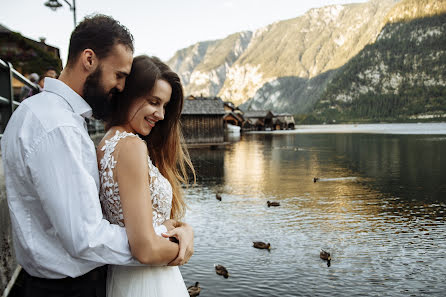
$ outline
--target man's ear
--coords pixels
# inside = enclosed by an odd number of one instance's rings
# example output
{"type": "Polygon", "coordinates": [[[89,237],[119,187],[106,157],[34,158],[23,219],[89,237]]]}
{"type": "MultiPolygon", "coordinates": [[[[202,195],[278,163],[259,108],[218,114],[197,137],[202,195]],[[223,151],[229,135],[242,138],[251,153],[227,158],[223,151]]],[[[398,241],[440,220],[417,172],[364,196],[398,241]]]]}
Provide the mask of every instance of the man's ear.
{"type": "Polygon", "coordinates": [[[96,55],[92,49],[85,49],[81,54],[80,58],[83,68],[86,72],[91,73],[95,71],[98,65],[98,60],[96,55]]]}

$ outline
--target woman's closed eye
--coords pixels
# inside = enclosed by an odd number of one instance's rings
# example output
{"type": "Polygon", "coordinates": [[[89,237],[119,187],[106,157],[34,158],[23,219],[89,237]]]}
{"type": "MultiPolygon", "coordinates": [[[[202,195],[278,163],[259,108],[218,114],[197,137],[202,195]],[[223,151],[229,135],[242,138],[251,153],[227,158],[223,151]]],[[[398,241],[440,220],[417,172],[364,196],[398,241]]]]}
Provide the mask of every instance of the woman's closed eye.
{"type": "Polygon", "coordinates": [[[154,106],[158,106],[160,103],[158,99],[153,97],[148,97],[147,100],[148,103],[154,106]]]}

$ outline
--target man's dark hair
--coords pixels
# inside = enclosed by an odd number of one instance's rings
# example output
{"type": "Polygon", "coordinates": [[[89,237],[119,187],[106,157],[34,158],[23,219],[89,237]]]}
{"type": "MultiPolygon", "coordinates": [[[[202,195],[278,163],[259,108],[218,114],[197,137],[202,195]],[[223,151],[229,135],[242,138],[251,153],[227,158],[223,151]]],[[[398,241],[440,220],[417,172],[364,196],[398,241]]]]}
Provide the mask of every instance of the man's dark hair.
{"type": "Polygon", "coordinates": [[[69,49],[67,65],[72,65],[77,59],[82,51],[86,49],[92,49],[95,53],[99,59],[106,58],[116,44],[122,44],[134,52],[133,37],[129,31],[129,30],[111,17],[109,16],[97,14],[95,15],[86,17],[81,23],[79,23],[71,35],[69,49]]]}
{"type": "Polygon", "coordinates": [[[58,71],[55,67],[51,66],[49,66],[46,68],[45,69],[44,73],[48,72],[48,71],[52,70],[56,72],[58,72],[58,71]]]}
{"type": "Polygon", "coordinates": [[[56,72],[56,76],[58,73],[58,72],[56,68],[51,66],[50,66],[46,68],[45,69],[40,75],[40,79],[41,79],[46,76],[47,73],[52,70],[56,72]]]}

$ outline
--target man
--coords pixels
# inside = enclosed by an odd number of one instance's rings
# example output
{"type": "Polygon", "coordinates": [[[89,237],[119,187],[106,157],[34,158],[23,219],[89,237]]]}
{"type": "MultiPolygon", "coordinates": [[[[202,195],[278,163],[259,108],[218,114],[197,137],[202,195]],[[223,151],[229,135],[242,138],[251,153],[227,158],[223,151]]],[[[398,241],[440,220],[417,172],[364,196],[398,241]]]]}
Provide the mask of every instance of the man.
{"type": "MultiPolygon", "coordinates": [[[[97,15],[86,19],[78,25],[71,35],[67,65],[58,79],[45,78],[44,91],[24,101],[13,114],[4,133],[1,143],[8,202],[10,213],[15,252],[18,263],[24,268],[25,286],[22,296],[105,296],[105,285],[104,264],[139,265],[131,256],[125,229],[103,219],[98,196],[99,182],[95,147],[88,134],[85,119],[93,116],[98,119],[104,119],[107,115],[109,98],[115,93],[123,90],[126,77],[130,72],[133,58],[133,38],[126,28],[110,17],[97,15]]],[[[183,230],[184,237],[180,242],[180,253],[174,261],[176,265],[187,262],[193,250],[193,231],[185,224],[183,230]]],[[[168,230],[165,225],[156,229],[157,235],[168,230]]],[[[173,228],[172,224],[167,223],[169,230],[173,228]]]]}
{"type": "Polygon", "coordinates": [[[39,80],[38,81],[38,85],[40,86],[40,90],[43,90],[44,86],[44,79],[47,77],[53,78],[57,78],[57,74],[56,69],[52,67],[48,67],[40,76],[39,80]]]}
{"type": "Polygon", "coordinates": [[[44,87],[44,81],[46,77],[55,78],[57,78],[57,73],[55,68],[51,67],[48,67],[39,77],[38,75],[38,80],[35,82],[37,83],[36,85],[37,89],[31,91],[29,95],[24,98],[23,100],[30,96],[32,96],[42,92],[42,91],[44,87]]]}
{"type": "MultiPolygon", "coordinates": [[[[33,92],[32,88],[31,88],[26,85],[24,85],[21,89],[20,91],[19,100],[22,101],[31,96],[34,95],[33,92]]],[[[32,83],[33,83],[37,84],[40,78],[38,74],[36,73],[32,73],[28,76],[28,80],[32,83]]]]}

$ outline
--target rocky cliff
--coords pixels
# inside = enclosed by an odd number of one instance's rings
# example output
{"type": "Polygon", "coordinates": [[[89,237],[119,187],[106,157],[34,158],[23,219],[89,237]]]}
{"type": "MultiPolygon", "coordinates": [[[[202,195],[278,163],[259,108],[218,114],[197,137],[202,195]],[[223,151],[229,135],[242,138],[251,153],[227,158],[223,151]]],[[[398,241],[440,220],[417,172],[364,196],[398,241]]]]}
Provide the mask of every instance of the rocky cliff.
{"type": "Polygon", "coordinates": [[[255,109],[268,108],[278,111],[305,112],[311,109],[324,87],[338,69],[353,57],[368,44],[375,41],[383,26],[383,20],[397,1],[393,0],[373,0],[366,3],[328,6],[311,10],[302,16],[292,19],[277,22],[253,32],[244,32],[233,34],[222,40],[201,42],[177,52],[168,62],[181,76],[185,85],[186,94],[209,96],[220,96],[224,100],[229,100],[242,107],[255,109]]]}

